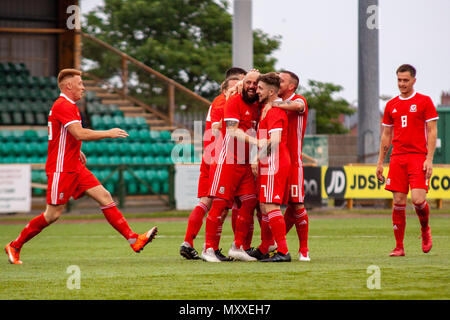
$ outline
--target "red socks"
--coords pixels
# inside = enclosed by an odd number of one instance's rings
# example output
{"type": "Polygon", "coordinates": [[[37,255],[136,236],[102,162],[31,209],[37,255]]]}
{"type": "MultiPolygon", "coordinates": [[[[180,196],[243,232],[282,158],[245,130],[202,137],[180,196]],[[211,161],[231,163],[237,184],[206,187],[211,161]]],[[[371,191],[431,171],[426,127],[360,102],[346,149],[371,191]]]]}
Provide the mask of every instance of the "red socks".
{"type": "Polygon", "coordinates": [[[308,251],[308,237],[309,221],[306,209],[304,208],[300,208],[302,209],[297,210],[295,216],[295,225],[299,240],[299,246],[300,250],[299,251],[305,256],[308,251]]]}
{"type": "Polygon", "coordinates": [[[268,253],[270,245],[274,244],[273,243],[273,237],[272,232],[270,228],[269,222],[269,218],[267,214],[265,215],[263,214],[261,218],[260,224],[261,228],[261,245],[259,246],[259,250],[264,254],[268,253]]]}
{"type": "Polygon", "coordinates": [[[232,213],[231,222],[233,233],[235,233],[236,223],[239,212],[239,208],[236,202],[235,201],[232,207],[232,213]]]}
{"type": "Polygon", "coordinates": [[[220,240],[221,225],[223,224],[222,217],[222,212],[226,209],[227,205],[227,201],[219,198],[215,198],[212,203],[211,209],[210,209],[206,220],[205,227],[205,250],[209,248],[214,248],[212,249],[217,250],[220,240]]]}
{"type": "MultiPolygon", "coordinates": [[[[235,238],[234,242],[237,249],[249,242],[247,237],[249,236],[249,231],[254,220],[254,212],[257,202],[256,195],[245,195],[240,197],[241,203],[237,220],[236,219],[235,234],[235,238]]],[[[254,235],[252,231],[251,236],[254,235]]]]}
{"type": "Polygon", "coordinates": [[[288,251],[286,240],[286,227],[284,219],[280,209],[269,211],[268,215],[270,228],[274,238],[277,244],[277,251],[287,255],[288,251]]]}
{"type": "Polygon", "coordinates": [[[112,226],[126,239],[127,239],[130,244],[134,243],[138,237],[138,234],[134,233],[130,228],[127,222],[120,211],[117,208],[114,202],[101,208],[102,211],[105,217],[110,224],[112,226]]]}
{"type": "Polygon", "coordinates": [[[22,231],[16,240],[11,243],[11,246],[19,250],[22,248],[23,244],[30,240],[35,236],[40,233],[43,229],[49,225],[45,219],[44,214],[43,212],[42,214],[32,219],[26,226],[22,231]]]}
{"type": "Polygon", "coordinates": [[[405,231],[406,219],[405,213],[406,205],[402,204],[394,204],[392,219],[393,223],[393,228],[396,241],[396,248],[403,248],[403,243],[405,231]]]}
{"type": "Polygon", "coordinates": [[[428,228],[429,220],[429,215],[430,211],[428,203],[425,200],[422,204],[414,205],[416,213],[419,219],[421,226],[422,230],[426,230],[428,228]]]}
{"type": "Polygon", "coordinates": [[[208,211],[208,207],[204,204],[201,201],[193,210],[190,215],[189,217],[187,229],[184,242],[188,242],[193,248],[193,241],[196,237],[203,223],[203,219],[205,215],[208,211]]]}
{"type": "Polygon", "coordinates": [[[296,214],[294,207],[291,205],[289,205],[286,209],[284,216],[285,223],[286,225],[286,234],[288,233],[295,224],[295,212],[296,214]]]}

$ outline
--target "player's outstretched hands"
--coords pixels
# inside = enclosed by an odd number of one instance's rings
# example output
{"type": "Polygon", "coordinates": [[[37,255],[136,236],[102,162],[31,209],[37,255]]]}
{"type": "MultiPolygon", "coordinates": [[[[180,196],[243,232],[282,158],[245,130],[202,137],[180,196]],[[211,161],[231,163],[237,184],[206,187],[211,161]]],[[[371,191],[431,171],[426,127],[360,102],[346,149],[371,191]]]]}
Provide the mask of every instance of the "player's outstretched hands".
{"type": "Polygon", "coordinates": [[[125,138],[129,136],[129,135],[125,130],[118,128],[114,128],[107,131],[110,133],[110,138],[125,138]]]}
{"type": "Polygon", "coordinates": [[[426,175],[426,179],[429,180],[431,178],[432,174],[432,161],[428,159],[426,159],[423,164],[423,170],[424,170],[426,175]]]}
{"type": "Polygon", "coordinates": [[[385,178],[383,174],[383,169],[384,169],[382,164],[378,164],[376,170],[376,174],[377,178],[380,182],[384,182],[385,178]]]}

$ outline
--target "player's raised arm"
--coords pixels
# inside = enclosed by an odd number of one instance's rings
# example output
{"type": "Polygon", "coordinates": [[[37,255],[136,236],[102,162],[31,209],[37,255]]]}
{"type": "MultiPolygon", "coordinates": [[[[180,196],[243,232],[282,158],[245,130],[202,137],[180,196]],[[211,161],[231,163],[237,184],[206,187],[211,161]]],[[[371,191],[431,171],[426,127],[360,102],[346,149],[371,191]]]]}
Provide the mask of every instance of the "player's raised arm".
{"type": "Polygon", "coordinates": [[[305,103],[300,99],[296,99],[298,100],[274,101],[271,103],[272,107],[278,107],[285,110],[291,111],[304,112],[305,108],[305,103]]]}
{"type": "Polygon", "coordinates": [[[77,122],[71,124],[67,127],[68,131],[73,135],[75,139],[82,141],[91,141],[105,139],[110,138],[114,139],[115,138],[124,138],[128,137],[128,133],[124,130],[119,128],[115,128],[108,130],[95,130],[87,129],[82,127],[81,123],[77,122]]]}

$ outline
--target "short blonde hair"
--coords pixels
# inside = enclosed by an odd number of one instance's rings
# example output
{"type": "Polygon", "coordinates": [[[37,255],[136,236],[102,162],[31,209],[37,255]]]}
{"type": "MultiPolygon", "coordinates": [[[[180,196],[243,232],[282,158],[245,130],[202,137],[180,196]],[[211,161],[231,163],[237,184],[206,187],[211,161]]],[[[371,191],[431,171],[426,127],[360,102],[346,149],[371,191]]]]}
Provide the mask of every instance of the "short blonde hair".
{"type": "Polygon", "coordinates": [[[75,69],[64,69],[60,71],[57,78],[58,87],[61,89],[61,85],[63,82],[65,80],[74,76],[81,76],[82,74],[83,73],[79,70],[75,69]]]}

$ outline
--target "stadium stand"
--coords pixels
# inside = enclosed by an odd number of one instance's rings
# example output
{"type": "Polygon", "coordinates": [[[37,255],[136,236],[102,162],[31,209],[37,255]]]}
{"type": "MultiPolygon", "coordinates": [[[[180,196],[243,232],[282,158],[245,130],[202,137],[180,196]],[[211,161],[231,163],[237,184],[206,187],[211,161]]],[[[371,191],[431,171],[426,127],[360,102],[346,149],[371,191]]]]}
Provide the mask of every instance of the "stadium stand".
{"type": "MultiPolygon", "coordinates": [[[[111,193],[116,194],[119,180],[118,171],[113,174],[114,166],[123,165],[134,165],[132,169],[134,174],[128,171],[124,171],[124,179],[126,191],[128,195],[151,194],[165,194],[169,193],[168,170],[167,164],[173,164],[171,155],[175,145],[171,138],[171,132],[163,127],[159,127],[155,130],[151,130],[149,126],[150,121],[139,113],[127,117],[118,104],[110,103],[104,103],[104,99],[94,91],[86,91],[86,114],[91,128],[98,130],[105,130],[115,127],[120,127],[128,131],[130,136],[126,141],[107,140],[88,142],[83,143],[82,150],[88,158],[88,165],[114,165],[110,167],[101,168],[95,167],[91,170],[101,181],[105,179],[105,185],[111,193]],[[159,165],[148,169],[145,164],[159,165]],[[145,181],[151,188],[144,184],[140,181],[145,181]]],[[[46,128],[48,113],[54,101],[59,95],[55,77],[41,77],[31,76],[24,63],[2,62],[0,66],[0,124],[2,128],[0,132],[0,163],[45,163],[47,154],[47,132],[46,128]],[[31,129],[20,129],[25,126],[31,129]]],[[[187,163],[201,160],[197,157],[193,157],[193,145],[178,145],[176,162],[187,163]]],[[[32,170],[32,183],[46,184],[47,178],[44,170],[32,170]]],[[[38,188],[33,188],[33,195],[40,196],[45,194],[45,190],[38,188]]]]}

